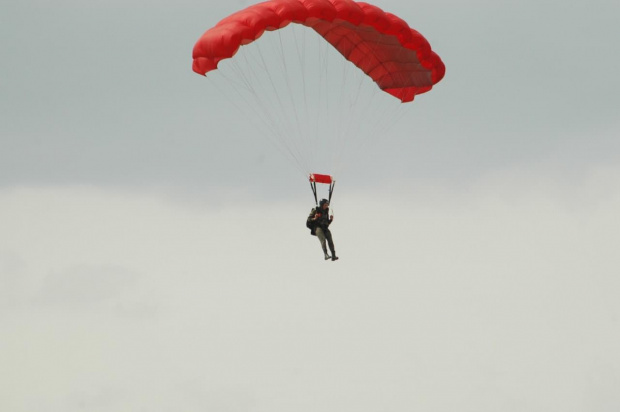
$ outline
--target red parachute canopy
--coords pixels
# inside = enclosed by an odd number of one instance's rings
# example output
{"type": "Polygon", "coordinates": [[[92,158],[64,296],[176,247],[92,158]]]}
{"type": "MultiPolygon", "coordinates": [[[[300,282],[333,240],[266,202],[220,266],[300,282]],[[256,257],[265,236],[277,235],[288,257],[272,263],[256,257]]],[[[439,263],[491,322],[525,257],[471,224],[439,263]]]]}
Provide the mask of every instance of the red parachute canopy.
{"type": "Polygon", "coordinates": [[[405,102],[413,101],[414,96],[428,91],[445,76],[445,67],[439,56],[433,52],[427,40],[419,33],[409,27],[407,23],[395,15],[385,12],[371,4],[349,0],[273,0],[253,5],[229,16],[203,34],[193,48],[193,71],[203,75],[217,68],[219,61],[233,57],[241,45],[252,43],[266,31],[278,30],[293,22],[312,28],[349,60],[375,81],[382,90],[405,102]]]}

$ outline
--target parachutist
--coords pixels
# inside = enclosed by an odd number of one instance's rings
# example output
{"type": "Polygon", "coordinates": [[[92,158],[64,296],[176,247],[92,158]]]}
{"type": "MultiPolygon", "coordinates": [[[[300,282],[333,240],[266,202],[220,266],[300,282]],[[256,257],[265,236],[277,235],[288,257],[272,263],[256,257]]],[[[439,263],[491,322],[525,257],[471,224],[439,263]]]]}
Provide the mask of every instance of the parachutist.
{"type": "Polygon", "coordinates": [[[320,242],[324,255],[325,260],[330,260],[334,261],[339,259],[336,254],[331,232],[328,228],[333,221],[333,215],[329,216],[329,201],[323,198],[320,202],[318,207],[312,209],[310,214],[307,219],[307,225],[311,230],[311,234],[317,236],[320,242]],[[331,257],[327,251],[327,244],[331,252],[331,257]]]}

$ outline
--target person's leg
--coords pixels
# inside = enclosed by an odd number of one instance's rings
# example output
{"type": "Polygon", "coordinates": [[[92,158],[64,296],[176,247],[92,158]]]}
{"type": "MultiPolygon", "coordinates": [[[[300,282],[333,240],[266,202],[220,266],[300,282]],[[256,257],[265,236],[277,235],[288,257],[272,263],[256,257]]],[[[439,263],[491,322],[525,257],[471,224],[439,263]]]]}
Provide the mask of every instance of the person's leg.
{"type": "Polygon", "coordinates": [[[326,237],[325,233],[322,228],[320,228],[320,227],[316,229],[316,235],[319,240],[321,244],[322,249],[324,253],[324,256],[326,260],[330,258],[330,257],[327,252],[326,241],[326,237]]]}
{"type": "Polygon", "coordinates": [[[338,258],[336,255],[335,249],[332,237],[331,232],[328,228],[323,235],[326,239],[330,249],[332,255],[331,256],[332,260],[337,260],[338,258]]]}

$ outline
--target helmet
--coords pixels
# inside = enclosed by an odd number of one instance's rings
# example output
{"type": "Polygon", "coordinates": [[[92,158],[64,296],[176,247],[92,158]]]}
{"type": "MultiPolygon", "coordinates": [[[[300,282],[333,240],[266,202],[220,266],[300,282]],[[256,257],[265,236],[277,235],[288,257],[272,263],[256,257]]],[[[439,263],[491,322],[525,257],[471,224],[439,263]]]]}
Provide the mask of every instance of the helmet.
{"type": "Polygon", "coordinates": [[[320,207],[322,207],[326,204],[330,205],[329,204],[329,201],[326,199],[322,199],[319,204],[320,207]]]}

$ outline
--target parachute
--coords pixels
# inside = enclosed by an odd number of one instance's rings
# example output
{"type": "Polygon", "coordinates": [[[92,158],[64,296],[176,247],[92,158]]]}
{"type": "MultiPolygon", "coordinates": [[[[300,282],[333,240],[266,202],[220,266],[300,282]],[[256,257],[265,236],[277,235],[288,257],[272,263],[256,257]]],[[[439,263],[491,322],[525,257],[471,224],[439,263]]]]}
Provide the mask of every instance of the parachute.
{"type": "MultiPolygon", "coordinates": [[[[400,104],[413,101],[415,96],[427,92],[445,76],[445,67],[441,59],[431,48],[427,40],[402,19],[371,4],[349,0],[271,0],[250,6],[225,18],[204,33],[196,43],[193,50],[193,70],[200,75],[221,71],[241,98],[233,98],[234,103],[245,104],[246,111],[262,116],[262,132],[274,140],[275,145],[292,158],[315,187],[317,182],[331,184],[330,197],[333,189],[332,177],[328,182],[321,181],[320,175],[309,173],[316,168],[314,160],[307,161],[308,154],[321,157],[319,137],[327,135],[330,152],[345,153],[353,141],[365,133],[373,137],[385,131],[392,123],[389,116],[400,111],[397,107],[379,108],[373,101],[368,102],[361,97],[361,84],[369,79],[380,89],[400,104]],[[278,33],[273,48],[278,49],[281,63],[261,49],[258,40],[270,32],[278,33]],[[319,35],[318,57],[308,57],[305,50],[309,29],[319,35]],[[323,47],[328,43],[344,60],[341,76],[332,74],[334,57],[330,57],[323,47]],[[237,53],[255,43],[259,53],[255,56],[232,59],[237,53]],[[352,82],[352,90],[333,98],[327,95],[352,82]],[[349,66],[358,68],[366,79],[353,80],[356,74],[348,72],[349,66]],[[311,72],[318,72],[319,82],[315,84],[308,78],[311,72]],[[221,64],[230,59],[239,61],[222,70],[221,64]],[[303,28],[301,32],[289,31],[283,34],[289,25],[303,28]],[[319,62],[324,65],[315,70],[303,66],[319,62]],[[284,84],[279,91],[273,84],[280,79],[284,84]],[[314,93],[323,101],[308,102],[314,93]],[[290,40],[294,45],[284,52],[284,44],[290,40]],[[246,68],[242,71],[237,65],[245,61],[246,68]],[[273,88],[275,97],[266,97],[273,88]],[[267,74],[261,78],[260,70],[266,70],[267,74]]],[[[224,96],[232,97],[224,87],[224,96]]]]}
{"type": "Polygon", "coordinates": [[[246,45],[258,39],[266,31],[278,30],[293,22],[312,28],[349,60],[375,81],[381,89],[405,102],[413,100],[414,96],[428,91],[443,78],[445,71],[444,64],[423,36],[409,27],[405,21],[368,3],[358,3],[351,0],[273,0],[251,6],[222,20],[199,39],[193,50],[193,71],[203,75],[216,68],[220,60],[233,57],[241,45],[246,45]]]}

